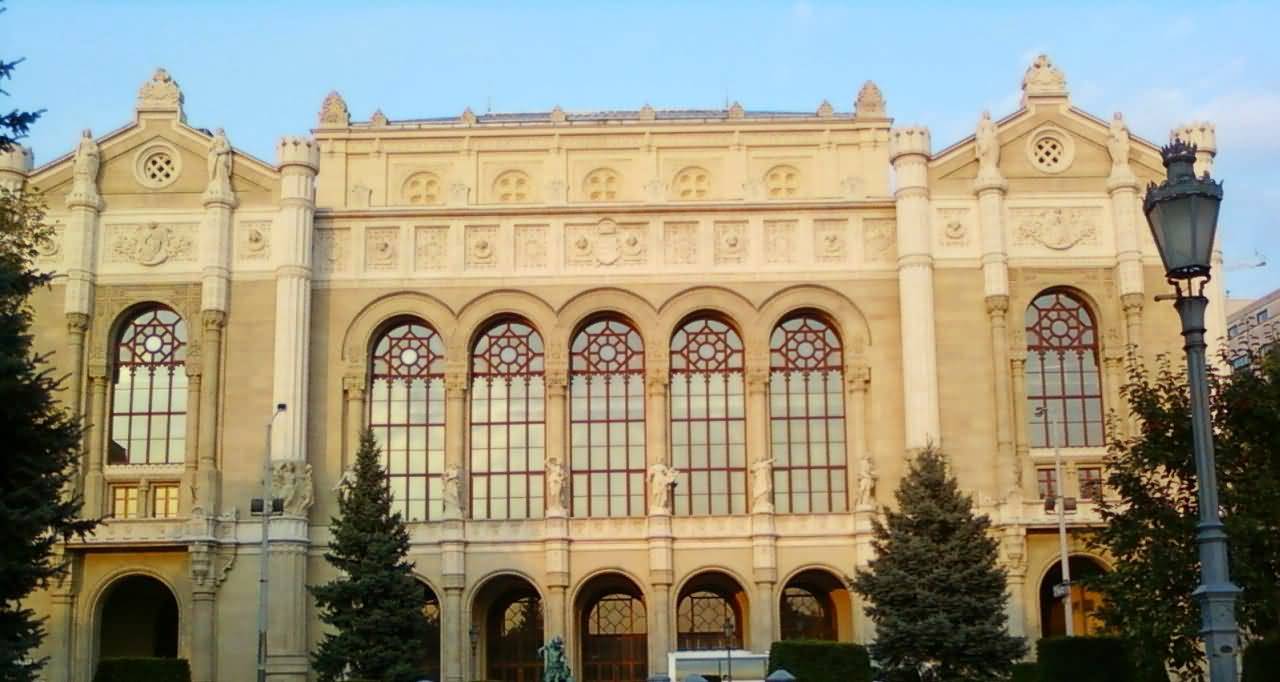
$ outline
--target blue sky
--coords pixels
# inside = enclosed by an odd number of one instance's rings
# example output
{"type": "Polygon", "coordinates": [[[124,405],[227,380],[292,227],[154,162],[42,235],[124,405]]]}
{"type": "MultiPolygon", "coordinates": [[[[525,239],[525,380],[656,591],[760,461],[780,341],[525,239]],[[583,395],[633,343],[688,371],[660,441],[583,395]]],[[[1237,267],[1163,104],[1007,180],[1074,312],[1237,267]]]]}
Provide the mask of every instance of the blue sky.
{"type": "Polygon", "coordinates": [[[47,109],[28,141],[40,163],[70,150],[82,127],[105,133],[130,121],[135,91],[157,65],[167,67],[185,90],[188,121],[197,127],[224,127],[235,145],[270,161],[277,136],[307,132],[327,91],[340,89],[356,117],[365,119],[379,106],[392,119],[457,114],[467,106],[480,111],[548,110],[557,103],[567,110],[654,107],[717,107],[735,99],[750,109],[812,110],[825,98],[839,110],[848,110],[863,80],[880,84],[896,122],[928,124],[937,150],[970,133],[982,109],[1000,117],[1016,109],[1021,74],[1036,52],[1047,52],[1066,74],[1074,103],[1102,117],[1122,110],[1137,134],[1163,143],[1172,125],[1202,117],[1216,122],[1220,151],[1215,173],[1227,182],[1221,225],[1231,296],[1253,297],[1280,286],[1276,266],[1243,269],[1257,251],[1280,263],[1280,55],[1273,29],[1280,21],[1280,3],[1175,2],[1136,4],[1093,2],[884,3],[772,2],[421,2],[178,0],[114,1],[8,0],[0,22],[0,58],[26,57],[0,106],[47,109]]]}

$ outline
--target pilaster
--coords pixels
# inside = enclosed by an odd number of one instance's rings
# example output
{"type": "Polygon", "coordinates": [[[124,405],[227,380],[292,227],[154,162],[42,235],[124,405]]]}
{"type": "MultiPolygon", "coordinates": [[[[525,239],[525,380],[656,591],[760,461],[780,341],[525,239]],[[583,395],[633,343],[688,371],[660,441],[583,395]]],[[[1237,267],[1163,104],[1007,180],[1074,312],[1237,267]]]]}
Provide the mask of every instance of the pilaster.
{"type": "Polygon", "coordinates": [[[366,407],[365,407],[367,379],[363,372],[351,372],[343,376],[342,383],[344,392],[346,425],[345,431],[346,437],[342,465],[344,469],[353,465],[361,437],[366,425],[366,407]]]}
{"type": "MultiPolygon", "coordinates": [[[[1027,430],[1027,413],[1025,375],[1026,355],[1025,351],[1011,353],[1010,364],[1010,384],[1013,396],[1014,447],[1016,462],[1016,474],[1018,485],[1024,496],[1029,494],[1031,482],[1028,480],[1026,467],[1022,466],[1031,458],[1027,430]]],[[[1020,516],[1021,510],[1014,510],[1020,516]]]]}
{"type": "Polygon", "coordinates": [[[746,399],[745,409],[746,431],[746,455],[750,485],[750,511],[755,514],[769,514],[773,512],[772,460],[770,456],[769,417],[768,409],[769,359],[768,355],[754,355],[747,358],[746,367],[746,399]]]}
{"type": "Polygon", "coordinates": [[[103,461],[106,424],[106,403],[108,384],[107,367],[103,364],[95,364],[90,366],[90,412],[88,428],[89,437],[85,457],[85,480],[83,490],[84,501],[81,514],[87,518],[96,518],[102,516],[105,511],[103,504],[104,486],[103,461]]]}
{"type": "Polygon", "coordinates": [[[1009,599],[1006,609],[1006,615],[1010,635],[1017,637],[1026,637],[1026,576],[1027,572],[1026,555],[1026,528],[1021,526],[1011,525],[1005,527],[1003,540],[1001,545],[1002,563],[1007,573],[1006,582],[1009,599]]]}
{"type": "MultiPolygon", "coordinates": [[[[670,508],[660,508],[651,502],[655,497],[655,491],[650,489],[646,500],[649,576],[653,597],[646,606],[649,612],[648,631],[649,675],[665,674],[667,670],[667,652],[674,649],[671,634],[670,588],[674,580],[673,549],[670,508]]],[[[646,459],[649,467],[670,466],[667,444],[668,394],[669,372],[664,354],[653,350],[646,358],[646,459]]]]}
{"type": "Polygon", "coordinates": [[[84,376],[85,340],[90,324],[90,317],[83,313],[70,313],[66,315],[67,327],[67,345],[71,362],[66,383],[67,389],[67,398],[64,402],[68,405],[73,414],[80,415],[82,411],[84,376]]]}
{"type": "Polygon", "coordinates": [[[206,309],[202,312],[202,342],[201,362],[203,366],[203,375],[198,392],[192,391],[197,396],[200,416],[198,423],[198,438],[197,495],[196,503],[207,515],[217,515],[220,504],[220,470],[217,460],[218,436],[218,405],[221,392],[221,366],[223,338],[226,316],[224,310],[206,309]]]}
{"type": "Polygon", "coordinates": [[[927,166],[930,152],[930,137],[928,129],[923,127],[893,128],[890,139],[890,154],[898,184],[896,192],[899,297],[902,340],[904,411],[906,443],[908,450],[918,450],[940,441],[940,418],[937,375],[933,266],[931,250],[930,203],[927,166]]]}
{"type": "Polygon", "coordinates": [[[468,377],[466,363],[462,361],[447,362],[444,381],[446,401],[445,418],[445,474],[456,477],[456,499],[451,500],[446,482],[444,513],[446,519],[460,519],[465,516],[464,507],[469,504],[469,472],[464,465],[466,454],[464,450],[467,425],[466,416],[466,403],[468,391],[468,377]],[[467,478],[463,477],[463,471],[467,471],[467,478]]]}
{"type": "Polygon", "coordinates": [[[993,373],[996,425],[996,451],[997,455],[993,479],[995,492],[999,499],[1007,498],[1019,488],[1019,473],[1021,460],[1017,456],[1014,445],[1013,411],[1009,355],[1008,327],[1007,316],[1009,305],[1009,295],[988,295],[985,300],[990,332],[993,362],[993,373]]]}
{"type": "Polygon", "coordinates": [[[67,680],[76,679],[75,660],[76,605],[82,584],[83,556],[76,551],[66,555],[64,546],[58,546],[55,550],[54,563],[66,561],[67,565],[64,573],[54,579],[49,587],[51,617],[47,622],[48,631],[47,642],[49,657],[44,673],[49,680],[67,680]]]}

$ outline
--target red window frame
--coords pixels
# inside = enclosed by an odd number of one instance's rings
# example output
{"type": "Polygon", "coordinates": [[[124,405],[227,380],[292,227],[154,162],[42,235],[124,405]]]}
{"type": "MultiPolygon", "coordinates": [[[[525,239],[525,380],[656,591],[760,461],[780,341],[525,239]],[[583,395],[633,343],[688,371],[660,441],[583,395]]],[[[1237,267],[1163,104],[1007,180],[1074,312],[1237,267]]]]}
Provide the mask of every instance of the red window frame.
{"type": "Polygon", "coordinates": [[[846,429],[843,384],[843,362],[841,342],[833,327],[815,315],[801,314],[782,321],[773,330],[770,341],[770,417],[774,507],[780,513],[847,512],[846,429]]]}
{"type": "Polygon", "coordinates": [[[116,343],[109,441],[108,464],[175,464],[184,462],[186,445],[186,407],[188,396],[188,380],[185,370],[187,340],[186,325],[182,317],[166,306],[153,306],[136,313],[122,328],[116,343]]]}
{"type": "Polygon", "coordinates": [[[1051,467],[1042,467],[1037,469],[1037,487],[1040,499],[1057,498],[1057,481],[1056,470],[1051,467]]]}
{"type": "Polygon", "coordinates": [[[444,344],[439,334],[423,320],[407,318],[393,322],[377,339],[372,350],[370,364],[369,424],[382,450],[382,462],[393,497],[393,512],[400,512],[404,521],[413,522],[442,518],[443,510],[442,476],[444,469],[444,344]]]}
{"type": "Polygon", "coordinates": [[[637,330],[627,322],[614,318],[605,318],[588,323],[572,339],[569,358],[571,513],[575,516],[632,516],[645,514],[645,370],[643,341],[637,330]]]}
{"type": "Polygon", "coordinates": [[[1093,466],[1081,467],[1077,470],[1079,496],[1081,499],[1094,501],[1102,498],[1102,488],[1103,484],[1101,467],[1093,466]]]}
{"type": "Polygon", "coordinates": [[[1027,351],[1026,374],[1026,394],[1030,424],[1029,433],[1032,447],[1091,447],[1104,445],[1103,408],[1097,330],[1093,315],[1081,300],[1064,291],[1048,291],[1038,295],[1028,307],[1025,314],[1027,351]]]}
{"type": "Polygon", "coordinates": [[[675,513],[680,515],[743,514],[746,510],[745,408],[743,346],[739,333],[726,322],[714,317],[696,317],[684,322],[672,337],[670,348],[670,425],[673,466],[679,473],[675,496],[675,513]]]}
{"type": "Polygon", "coordinates": [[[701,587],[687,591],[679,600],[677,606],[677,651],[723,649],[730,643],[734,649],[742,648],[742,617],[734,596],[712,587],[701,587]],[[723,627],[726,620],[733,623],[732,640],[728,642],[723,627]]]}
{"type": "Polygon", "coordinates": [[[792,583],[786,586],[783,591],[780,608],[780,624],[781,640],[813,640],[834,641],[838,640],[835,623],[835,608],[829,594],[822,590],[809,585],[792,583]]]}
{"type": "Polygon", "coordinates": [[[513,519],[542,517],[544,512],[545,389],[544,380],[544,349],[541,335],[527,322],[518,318],[496,321],[477,337],[471,355],[470,497],[472,517],[476,519],[513,519]]]}

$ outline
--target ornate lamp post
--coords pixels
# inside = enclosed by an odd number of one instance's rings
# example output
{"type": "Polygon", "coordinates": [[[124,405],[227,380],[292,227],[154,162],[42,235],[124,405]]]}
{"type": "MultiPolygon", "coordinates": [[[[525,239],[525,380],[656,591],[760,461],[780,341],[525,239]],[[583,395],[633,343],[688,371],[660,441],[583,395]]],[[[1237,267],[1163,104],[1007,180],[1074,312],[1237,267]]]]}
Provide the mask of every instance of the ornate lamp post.
{"type": "Polygon", "coordinates": [[[723,632],[725,636],[726,658],[726,675],[723,679],[724,682],[732,682],[733,677],[732,668],[732,650],[735,643],[735,624],[733,618],[726,618],[723,624],[723,632]]]}
{"type": "Polygon", "coordinates": [[[1208,302],[1203,290],[1210,277],[1212,249],[1223,192],[1221,183],[1212,181],[1207,172],[1198,179],[1194,172],[1196,147],[1177,139],[1161,150],[1168,177],[1161,185],[1151,184],[1144,200],[1144,210],[1175,295],[1156,296],[1157,300],[1173,300],[1181,319],[1189,373],[1194,457],[1198,481],[1199,520],[1197,530],[1202,582],[1193,593],[1201,603],[1202,621],[1201,634],[1204,639],[1212,682],[1233,682],[1237,676],[1236,655],[1238,631],[1234,613],[1235,596],[1239,590],[1229,579],[1226,533],[1220,518],[1206,373],[1205,313],[1208,302]]]}

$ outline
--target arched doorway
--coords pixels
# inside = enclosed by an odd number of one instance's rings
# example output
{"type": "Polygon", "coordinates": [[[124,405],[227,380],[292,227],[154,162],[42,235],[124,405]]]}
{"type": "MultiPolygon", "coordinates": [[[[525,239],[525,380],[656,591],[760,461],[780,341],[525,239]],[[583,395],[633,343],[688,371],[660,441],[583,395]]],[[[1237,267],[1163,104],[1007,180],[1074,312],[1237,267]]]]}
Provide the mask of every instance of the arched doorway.
{"type": "Polygon", "coordinates": [[[744,635],[747,619],[747,596],[737,581],[727,574],[717,571],[710,571],[698,575],[688,581],[681,589],[677,605],[677,650],[706,650],[731,648],[740,649],[744,647],[744,635]]]}
{"type": "MultiPolygon", "coordinates": [[[[1102,634],[1103,628],[1098,613],[1102,603],[1101,593],[1087,588],[1079,581],[1105,572],[1105,568],[1092,558],[1081,556],[1070,556],[1069,563],[1072,584],[1071,588],[1074,634],[1080,636],[1102,634]]],[[[1065,607],[1062,599],[1054,596],[1053,587],[1063,581],[1060,560],[1045,574],[1040,587],[1040,604],[1042,637],[1065,636],[1065,607]]]]}
{"type": "Polygon", "coordinates": [[[178,654],[179,624],[179,611],[177,602],[171,590],[161,581],[145,575],[131,575],[116,580],[103,595],[99,623],[98,658],[147,657],[176,658],[178,654]]]}
{"type": "Polygon", "coordinates": [[[534,586],[523,578],[507,575],[494,578],[481,588],[474,602],[473,615],[479,632],[483,632],[483,651],[479,652],[475,679],[506,682],[541,682],[542,668],[538,650],[544,644],[543,615],[540,595],[534,586]]]}
{"type": "Polygon", "coordinates": [[[851,637],[851,605],[847,588],[837,577],[825,570],[811,569],[800,572],[788,580],[781,593],[779,607],[781,639],[786,640],[809,640],[840,641],[843,633],[851,637]]]}
{"type": "Polygon", "coordinates": [[[615,574],[605,574],[592,579],[580,590],[575,602],[575,612],[579,622],[578,626],[581,673],[580,679],[584,682],[644,682],[647,678],[647,613],[642,592],[634,582],[623,576],[615,574]]]}
{"type": "Polygon", "coordinates": [[[423,591],[422,605],[423,613],[428,623],[428,633],[423,643],[422,657],[419,663],[419,670],[423,678],[430,680],[441,680],[440,654],[441,646],[441,610],[439,601],[433,590],[426,583],[420,583],[423,591]]]}

